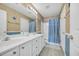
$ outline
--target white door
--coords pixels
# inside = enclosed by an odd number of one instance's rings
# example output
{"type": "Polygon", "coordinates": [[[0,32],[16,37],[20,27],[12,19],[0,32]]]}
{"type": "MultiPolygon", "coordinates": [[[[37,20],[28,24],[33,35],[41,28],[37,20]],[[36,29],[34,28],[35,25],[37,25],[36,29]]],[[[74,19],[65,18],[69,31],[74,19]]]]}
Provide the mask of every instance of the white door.
{"type": "Polygon", "coordinates": [[[73,40],[70,40],[70,55],[76,56],[75,55],[79,56],[79,3],[71,3],[70,8],[70,34],[74,35],[73,36],[73,40]]]}
{"type": "Polygon", "coordinates": [[[7,15],[6,11],[2,10],[0,10],[0,37],[1,37],[7,33],[3,33],[7,31],[7,15]]]}
{"type": "Polygon", "coordinates": [[[28,19],[26,19],[21,17],[20,20],[20,31],[25,32],[29,32],[29,23],[28,19]]]}
{"type": "Polygon", "coordinates": [[[65,19],[63,18],[64,19],[60,19],[60,31],[61,41],[61,45],[64,51],[65,54],[65,28],[66,30],[65,23],[65,19]]]}

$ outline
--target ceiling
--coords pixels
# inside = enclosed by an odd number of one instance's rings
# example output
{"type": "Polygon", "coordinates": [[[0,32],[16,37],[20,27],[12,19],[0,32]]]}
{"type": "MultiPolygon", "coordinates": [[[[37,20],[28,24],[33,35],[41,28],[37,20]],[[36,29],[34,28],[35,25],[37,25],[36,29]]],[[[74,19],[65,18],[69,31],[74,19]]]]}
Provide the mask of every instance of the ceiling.
{"type": "Polygon", "coordinates": [[[3,4],[15,10],[20,13],[25,15],[32,19],[35,19],[36,18],[33,12],[23,5],[18,3],[5,3],[3,4]]]}
{"type": "MultiPolygon", "coordinates": [[[[43,17],[47,17],[58,16],[60,12],[63,5],[63,3],[32,3],[32,4],[35,8],[43,17]]],[[[6,3],[5,5],[13,9],[14,9],[19,12],[33,19],[35,19],[36,18],[34,12],[30,10],[27,8],[27,4],[23,4],[11,3],[6,3]]]]}
{"type": "Polygon", "coordinates": [[[33,3],[32,5],[36,8],[39,13],[44,17],[57,16],[58,16],[61,10],[63,3],[33,3]]]}

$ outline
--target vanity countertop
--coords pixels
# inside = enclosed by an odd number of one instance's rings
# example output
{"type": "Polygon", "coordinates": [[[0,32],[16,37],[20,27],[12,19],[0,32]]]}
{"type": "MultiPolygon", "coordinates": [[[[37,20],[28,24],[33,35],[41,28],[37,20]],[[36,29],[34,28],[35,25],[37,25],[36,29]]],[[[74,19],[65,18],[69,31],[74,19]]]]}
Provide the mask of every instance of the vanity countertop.
{"type": "Polygon", "coordinates": [[[34,39],[38,37],[42,36],[42,34],[36,34],[34,35],[24,36],[20,37],[22,36],[18,37],[13,37],[9,39],[11,40],[7,41],[4,41],[0,42],[0,55],[4,52],[16,47],[24,43],[34,39]]]}

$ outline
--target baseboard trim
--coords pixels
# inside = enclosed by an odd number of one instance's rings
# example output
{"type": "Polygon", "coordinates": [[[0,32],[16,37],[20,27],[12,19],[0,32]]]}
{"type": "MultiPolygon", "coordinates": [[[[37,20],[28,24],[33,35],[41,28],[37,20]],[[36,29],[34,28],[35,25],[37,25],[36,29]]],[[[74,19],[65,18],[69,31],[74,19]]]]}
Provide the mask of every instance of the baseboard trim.
{"type": "Polygon", "coordinates": [[[41,50],[39,54],[37,55],[40,56],[40,54],[45,47],[45,45],[41,50]]]}
{"type": "Polygon", "coordinates": [[[60,46],[60,44],[58,43],[47,42],[47,44],[51,45],[60,46]]]}
{"type": "Polygon", "coordinates": [[[51,48],[55,47],[56,48],[60,48],[60,44],[53,43],[47,42],[46,47],[51,47],[51,48]]]}

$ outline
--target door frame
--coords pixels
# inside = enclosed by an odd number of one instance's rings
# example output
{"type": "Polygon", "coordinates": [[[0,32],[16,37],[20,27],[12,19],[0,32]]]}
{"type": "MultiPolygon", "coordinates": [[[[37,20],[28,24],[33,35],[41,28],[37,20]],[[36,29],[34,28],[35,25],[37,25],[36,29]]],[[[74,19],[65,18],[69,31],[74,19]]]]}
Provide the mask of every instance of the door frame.
{"type": "Polygon", "coordinates": [[[5,18],[6,20],[6,31],[8,31],[8,26],[7,21],[8,23],[7,16],[8,18],[7,14],[8,15],[7,13],[8,12],[2,9],[0,9],[0,11],[6,14],[5,18]]]}
{"type": "MultiPolygon", "coordinates": [[[[8,23],[7,16],[7,11],[6,11],[2,9],[0,9],[0,12],[3,12],[5,15],[5,20],[6,24],[5,27],[6,25],[6,30],[3,32],[7,34],[8,28],[8,26],[7,21],[8,23]]],[[[1,41],[4,39],[0,40],[1,41]]],[[[0,38],[1,38],[1,37],[0,36],[0,38]]]]}

